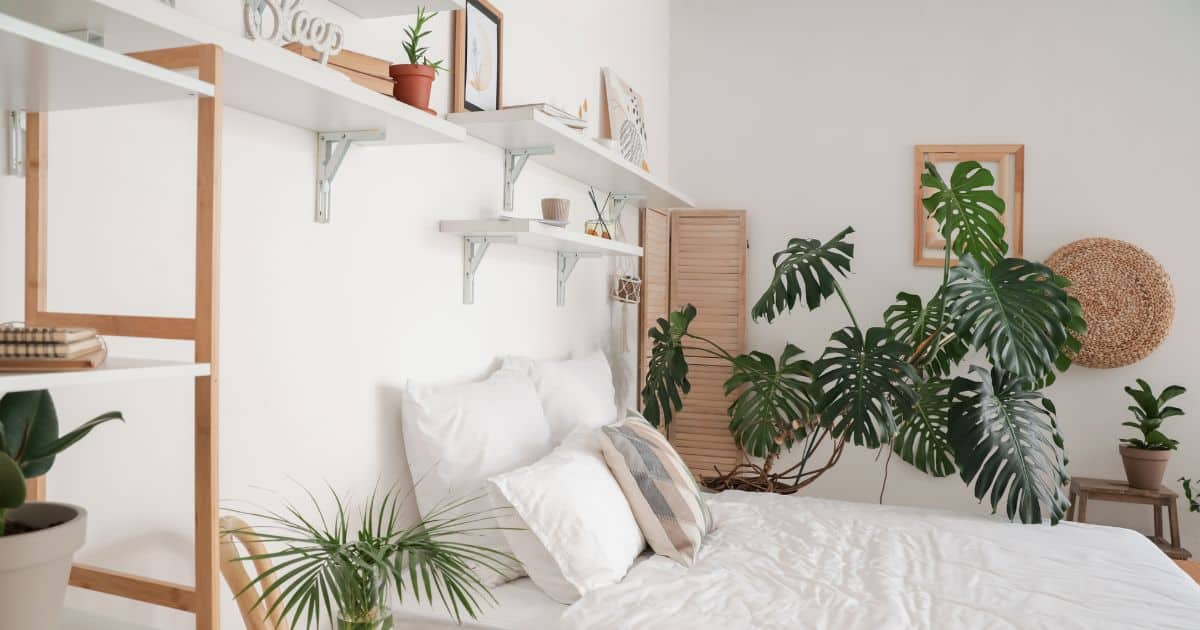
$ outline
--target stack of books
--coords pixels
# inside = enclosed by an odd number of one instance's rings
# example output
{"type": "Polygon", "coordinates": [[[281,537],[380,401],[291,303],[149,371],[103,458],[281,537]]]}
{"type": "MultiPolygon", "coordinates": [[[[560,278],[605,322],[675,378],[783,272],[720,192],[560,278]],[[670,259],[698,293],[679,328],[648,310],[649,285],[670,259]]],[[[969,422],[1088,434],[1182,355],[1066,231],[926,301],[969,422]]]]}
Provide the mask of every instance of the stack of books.
{"type": "Polygon", "coordinates": [[[572,129],[583,130],[587,128],[589,122],[584,118],[568,113],[560,108],[548,103],[536,103],[524,105],[507,106],[503,109],[533,109],[547,115],[562,124],[572,129]]]}
{"type": "Polygon", "coordinates": [[[29,371],[54,371],[92,368],[103,362],[107,350],[96,330],[87,328],[27,327],[15,325],[0,325],[0,372],[29,371]]]}

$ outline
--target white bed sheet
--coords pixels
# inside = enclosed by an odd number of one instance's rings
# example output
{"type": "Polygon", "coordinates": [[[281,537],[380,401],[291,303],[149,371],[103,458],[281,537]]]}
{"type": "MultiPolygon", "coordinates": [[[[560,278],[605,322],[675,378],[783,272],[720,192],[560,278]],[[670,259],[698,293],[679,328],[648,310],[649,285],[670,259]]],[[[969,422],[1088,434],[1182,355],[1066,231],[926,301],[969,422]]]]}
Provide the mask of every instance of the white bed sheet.
{"type": "MultiPolygon", "coordinates": [[[[498,605],[484,604],[483,610],[477,619],[463,618],[463,627],[481,630],[485,629],[508,630],[550,630],[560,627],[560,618],[567,607],[551,599],[528,578],[522,578],[491,589],[498,605]]],[[[406,621],[411,617],[444,623],[453,622],[452,618],[439,603],[431,607],[427,602],[418,604],[410,598],[395,607],[406,621]]]]}

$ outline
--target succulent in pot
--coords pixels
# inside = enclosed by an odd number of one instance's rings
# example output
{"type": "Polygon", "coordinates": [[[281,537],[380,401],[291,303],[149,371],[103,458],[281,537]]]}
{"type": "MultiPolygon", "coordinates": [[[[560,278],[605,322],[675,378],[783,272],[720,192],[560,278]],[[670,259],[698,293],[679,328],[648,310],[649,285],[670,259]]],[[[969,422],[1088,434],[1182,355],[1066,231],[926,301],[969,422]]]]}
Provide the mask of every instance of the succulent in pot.
{"type": "Polygon", "coordinates": [[[1123,422],[1122,425],[1137,429],[1143,436],[1139,438],[1124,438],[1119,448],[1129,485],[1136,488],[1156,490],[1160,488],[1171,453],[1178,448],[1179,442],[1166,436],[1160,429],[1166,419],[1185,414],[1180,408],[1166,404],[1171,400],[1186,392],[1185,388],[1177,385],[1167,386],[1157,396],[1145,380],[1137,379],[1137,388],[1128,386],[1123,389],[1137,403],[1128,407],[1134,414],[1136,420],[1123,422]]]}
{"type": "Polygon", "coordinates": [[[57,628],[73,555],[84,543],[87,511],[74,505],[45,502],[27,502],[27,480],[42,476],[51,469],[57,455],[83,438],[95,427],[111,420],[124,420],[119,412],[109,412],[93,419],[60,437],[57,416],[52,398],[45,390],[9,393],[0,398],[0,628],[57,628]]]}
{"type": "Polygon", "coordinates": [[[394,64],[389,67],[389,73],[394,82],[393,91],[394,98],[414,107],[433,114],[429,107],[429,103],[432,86],[437,72],[446,70],[442,60],[432,61],[428,55],[428,46],[422,45],[422,39],[431,34],[426,28],[429,21],[439,13],[426,13],[424,7],[419,7],[415,23],[405,29],[407,40],[403,45],[409,64],[394,64]]]}

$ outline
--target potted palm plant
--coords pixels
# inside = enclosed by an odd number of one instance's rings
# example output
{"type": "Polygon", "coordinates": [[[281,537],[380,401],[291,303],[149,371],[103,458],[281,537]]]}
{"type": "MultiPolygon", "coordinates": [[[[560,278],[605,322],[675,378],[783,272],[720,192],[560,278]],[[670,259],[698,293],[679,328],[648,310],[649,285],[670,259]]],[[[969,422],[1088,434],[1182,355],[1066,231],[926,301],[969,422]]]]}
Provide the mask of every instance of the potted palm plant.
{"type": "Polygon", "coordinates": [[[27,481],[46,474],[54,464],[56,455],[85,437],[94,427],[111,420],[123,419],[119,412],[109,412],[91,420],[65,435],[60,436],[54,403],[48,392],[41,390],[6,394],[0,400],[0,628],[57,628],[73,555],[85,540],[86,511],[80,507],[63,503],[27,502],[27,481]]]}
{"type": "Polygon", "coordinates": [[[424,7],[419,7],[415,23],[404,30],[408,40],[402,44],[409,63],[391,65],[388,72],[394,81],[393,94],[394,98],[414,107],[432,114],[436,113],[428,108],[432,85],[437,72],[445,70],[442,60],[434,61],[428,57],[428,47],[422,44],[422,39],[431,33],[426,28],[429,21],[439,14],[435,13],[426,13],[424,7]]]}
{"type": "Polygon", "coordinates": [[[1177,407],[1167,405],[1168,401],[1186,392],[1186,388],[1176,385],[1168,386],[1156,397],[1147,381],[1137,379],[1138,388],[1127,386],[1123,390],[1137,403],[1128,407],[1137,420],[1125,422],[1121,424],[1141,431],[1142,437],[1122,439],[1119,448],[1128,482],[1133,488],[1156,490],[1161,487],[1167,464],[1173,451],[1177,449],[1179,442],[1166,436],[1161,430],[1162,423],[1170,417],[1181,416],[1184,412],[1177,407]]]}

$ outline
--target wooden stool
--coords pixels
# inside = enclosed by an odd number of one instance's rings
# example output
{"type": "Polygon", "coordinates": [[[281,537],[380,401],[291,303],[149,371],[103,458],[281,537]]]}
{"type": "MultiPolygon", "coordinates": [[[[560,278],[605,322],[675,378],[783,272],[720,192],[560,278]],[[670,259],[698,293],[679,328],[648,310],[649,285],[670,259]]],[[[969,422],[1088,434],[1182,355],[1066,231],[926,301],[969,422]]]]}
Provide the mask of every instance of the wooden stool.
{"type": "Polygon", "coordinates": [[[1154,509],[1154,536],[1149,538],[1169,557],[1176,560],[1188,560],[1192,554],[1181,545],[1179,518],[1177,508],[1178,494],[1165,487],[1155,490],[1144,490],[1130,487],[1125,481],[1078,477],[1072,479],[1070,487],[1070,497],[1071,505],[1067,514],[1067,520],[1086,522],[1088,500],[1151,505],[1154,509]],[[1169,543],[1163,536],[1163,507],[1169,511],[1171,541],[1169,543]]]}

